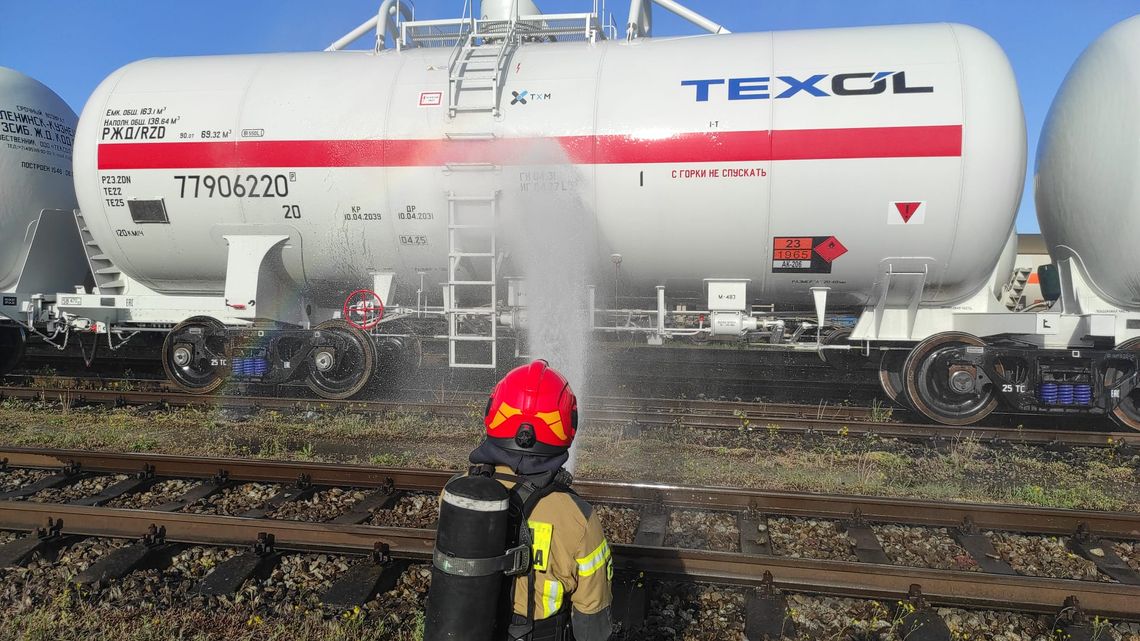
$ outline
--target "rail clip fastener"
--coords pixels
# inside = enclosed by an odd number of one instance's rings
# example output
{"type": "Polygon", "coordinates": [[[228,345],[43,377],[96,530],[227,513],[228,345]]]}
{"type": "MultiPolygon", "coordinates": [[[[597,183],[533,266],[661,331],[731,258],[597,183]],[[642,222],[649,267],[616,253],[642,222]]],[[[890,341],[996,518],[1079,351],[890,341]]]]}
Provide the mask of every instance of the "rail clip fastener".
{"type": "Polygon", "coordinates": [[[1065,599],[1062,607],[1055,620],[1053,627],[1053,634],[1055,639],[1063,639],[1067,641],[1092,641],[1099,638],[1099,634],[1094,634],[1094,627],[1075,596],[1070,596],[1065,599]]]}

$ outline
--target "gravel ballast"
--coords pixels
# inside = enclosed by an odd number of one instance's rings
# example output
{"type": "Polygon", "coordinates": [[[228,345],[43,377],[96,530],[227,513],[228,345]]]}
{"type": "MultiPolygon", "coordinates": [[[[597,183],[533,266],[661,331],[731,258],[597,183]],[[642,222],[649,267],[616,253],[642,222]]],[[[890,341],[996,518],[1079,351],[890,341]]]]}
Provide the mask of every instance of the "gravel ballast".
{"type": "Polygon", "coordinates": [[[1099,573],[1094,563],[1071,552],[1067,546],[1067,537],[1031,536],[1002,532],[986,532],[996,550],[1006,562],[1018,572],[1025,575],[1063,579],[1102,581],[1109,582],[1110,578],[1099,573]]]}
{"type": "Polygon", "coordinates": [[[895,564],[913,567],[969,571],[982,571],[977,563],[968,552],[956,543],[945,528],[934,528],[914,527],[890,524],[873,526],[874,531],[884,550],[895,564]]]}
{"type": "Polygon", "coordinates": [[[853,551],[853,540],[833,521],[779,517],[768,519],[768,528],[774,554],[794,558],[819,559],[845,561],[858,561],[853,551]]]}
{"type": "Polygon", "coordinates": [[[664,543],[665,547],[675,547],[693,549],[708,549],[717,551],[738,552],[740,536],[736,516],[730,513],[689,510],[673,510],[669,516],[668,528],[664,543]]]}
{"type": "Polygon", "coordinates": [[[390,509],[380,509],[374,510],[367,524],[371,525],[389,527],[422,528],[434,527],[439,515],[438,496],[433,494],[422,493],[402,495],[390,509]]]}

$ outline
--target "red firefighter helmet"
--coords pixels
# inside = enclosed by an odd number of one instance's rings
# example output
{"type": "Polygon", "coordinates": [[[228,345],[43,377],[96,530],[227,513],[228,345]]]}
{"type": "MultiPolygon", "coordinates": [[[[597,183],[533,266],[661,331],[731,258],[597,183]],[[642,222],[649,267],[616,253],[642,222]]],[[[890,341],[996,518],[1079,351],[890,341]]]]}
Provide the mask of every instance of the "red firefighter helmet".
{"type": "Polygon", "coordinates": [[[490,396],[485,414],[486,435],[491,443],[507,450],[549,456],[560,454],[568,449],[574,438],[577,426],[577,407],[576,398],[566,378],[553,368],[544,360],[536,360],[531,363],[513,369],[496,386],[490,396]]]}

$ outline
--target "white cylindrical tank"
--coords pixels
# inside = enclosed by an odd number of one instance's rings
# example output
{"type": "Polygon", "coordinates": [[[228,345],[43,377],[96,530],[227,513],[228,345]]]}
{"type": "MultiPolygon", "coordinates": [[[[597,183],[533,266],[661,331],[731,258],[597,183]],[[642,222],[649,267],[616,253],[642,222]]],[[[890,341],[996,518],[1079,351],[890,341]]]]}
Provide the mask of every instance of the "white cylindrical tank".
{"type": "Polygon", "coordinates": [[[37,81],[9,68],[0,67],[0,291],[8,290],[16,284],[31,244],[35,224],[42,209],[72,210],[77,206],[71,173],[71,154],[77,116],[57,94],[37,81]]]}
{"type": "Polygon", "coordinates": [[[1140,309],[1140,135],[1140,15],[1111,27],[1080,56],[1066,77],[1050,109],[1038,146],[1035,186],[1036,206],[1040,226],[1054,260],[1058,262],[1071,258],[1082,267],[1091,285],[1103,299],[1126,310],[1140,309]]]}
{"type": "Polygon", "coordinates": [[[152,59],[128,65],[107,78],[89,100],[79,124],[76,163],[77,192],[92,234],[123,271],[158,292],[218,294],[223,290],[227,252],[223,234],[289,235],[280,266],[298,286],[334,302],[372,271],[394,271],[404,291],[436,293],[447,276],[449,207],[462,209],[447,198],[499,194],[500,249],[540,248],[581,230],[599,282],[609,283],[619,262],[622,294],[699,291],[705,278],[750,279],[748,297],[778,303],[810,304],[810,286],[830,287],[829,305],[867,305],[886,271],[925,272],[924,303],[950,304],[982,289],[1010,235],[1025,174],[1025,131],[1016,84],[1005,54],[989,36],[964,25],[936,24],[597,42],[524,43],[511,55],[500,83],[499,113],[462,110],[490,102],[474,79],[453,96],[459,113],[449,118],[449,76],[479,73],[449,68],[451,48],[152,59]],[[554,212],[560,223],[520,235],[528,220],[554,212]]]}

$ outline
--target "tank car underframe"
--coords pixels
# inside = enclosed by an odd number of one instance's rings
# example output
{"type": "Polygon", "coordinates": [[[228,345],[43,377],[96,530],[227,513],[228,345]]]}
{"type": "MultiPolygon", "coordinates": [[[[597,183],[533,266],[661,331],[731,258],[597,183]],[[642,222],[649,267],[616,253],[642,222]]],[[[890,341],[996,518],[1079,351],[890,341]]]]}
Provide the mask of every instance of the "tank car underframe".
{"type": "Polygon", "coordinates": [[[311,329],[270,327],[227,327],[217,320],[206,316],[196,316],[182,322],[167,333],[162,352],[163,366],[172,382],[185,391],[198,394],[212,393],[228,381],[267,385],[276,385],[303,378],[312,391],[321,397],[335,399],[352,397],[371,382],[375,373],[378,345],[385,337],[371,335],[343,320],[335,319],[322,323],[311,329]]]}
{"type": "Polygon", "coordinates": [[[908,398],[929,417],[944,423],[971,423],[981,418],[986,404],[994,400],[1016,411],[1041,414],[1082,414],[1106,415],[1114,412],[1123,399],[1129,399],[1137,390],[1140,353],[1107,349],[1041,349],[1018,344],[986,343],[974,344],[954,342],[933,350],[923,350],[923,343],[913,350],[904,367],[908,398]],[[977,401],[972,407],[969,399],[977,401]]]}

